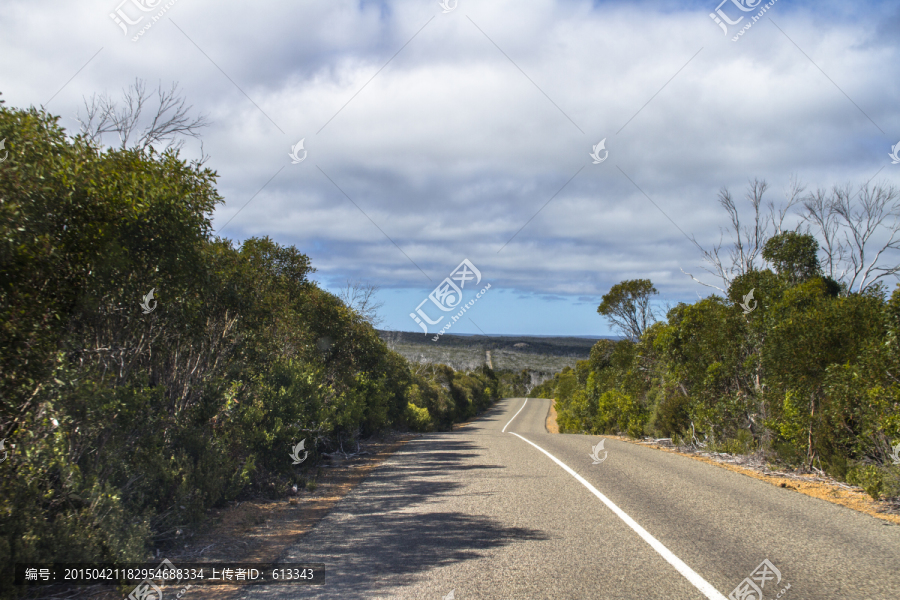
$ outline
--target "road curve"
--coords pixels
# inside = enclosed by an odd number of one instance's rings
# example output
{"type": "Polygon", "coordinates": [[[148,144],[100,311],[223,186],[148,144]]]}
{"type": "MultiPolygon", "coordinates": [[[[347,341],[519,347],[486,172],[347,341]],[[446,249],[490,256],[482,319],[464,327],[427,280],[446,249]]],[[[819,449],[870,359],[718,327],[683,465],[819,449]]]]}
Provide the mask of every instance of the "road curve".
{"type": "Polygon", "coordinates": [[[321,585],[266,585],[247,590],[244,600],[303,598],[421,598],[488,599],[597,599],[724,600],[739,586],[760,585],[764,600],[861,600],[897,598],[900,591],[900,527],[847,509],[689,458],[609,439],[593,460],[590,453],[602,437],[549,434],[544,426],[551,401],[540,399],[506,399],[467,426],[452,432],[427,434],[410,442],[377,469],[280,558],[284,561],[325,563],[326,581],[321,585]]]}

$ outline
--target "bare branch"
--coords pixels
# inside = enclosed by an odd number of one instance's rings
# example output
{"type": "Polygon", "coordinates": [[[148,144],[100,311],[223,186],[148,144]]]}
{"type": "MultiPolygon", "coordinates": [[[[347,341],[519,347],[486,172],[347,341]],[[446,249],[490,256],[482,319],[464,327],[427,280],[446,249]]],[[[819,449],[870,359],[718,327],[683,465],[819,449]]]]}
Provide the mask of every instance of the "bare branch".
{"type": "MultiPolygon", "coordinates": [[[[164,92],[160,84],[157,91],[159,102],[159,107],[150,124],[144,129],[139,147],[143,149],[160,142],[168,141],[170,146],[180,136],[199,137],[198,129],[208,125],[208,121],[202,115],[192,121],[188,116],[191,106],[185,107],[185,100],[178,95],[177,84],[173,84],[169,92],[164,92]]],[[[179,149],[183,144],[183,140],[179,140],[174,148],[179,149]]]]}
{"type": "Polygon", "coordinates": [[[824,255],[823,267],[828,276],[845,284],[848,292],[861,292],[874,285],[881,279],[900,273],[900,264],[888,265],[880,264],[885,257],[887,251],[900,249],[900,198],[895,187],[880,185],[872,187],[868,183],[861,185],[857,194],[852,194],[850,186],[834,186],[829,194],[820,189],[806,197],[803,202],[803,220],[812,225],[821,238],[820,245],[824,255]],[[881,244],[875,243],[875,238],[881,239],[881,244]]]}
{"type": "Polygon", "coordinates": [[[368,322],[375,328],[383,322],[383,318],[379,317],[377,313],[383,306],[385,302],[375,302],[375,296],[380,288],[376,285],[362,282],[357,280],[353,281],[348,280],[345,286],[338,291],[337,295],[346,306],[355,312],[364,320],[368,322]]]}
{"type": "Polygon", "coordinates": [[[823,190],[818,190],[803,199],[803,208],[801,215],[804,221],[811,224],[816,228],[820,238],[820,248],[824,251],[825,259],[822,263],[823,268],[828,276],[838,280],[842,279],[846,271],[835,277],[835,271],[845,259],[847,249],[843,244],[838,236],[840,225],[837,220],[837,216],[831,207],[830,201],[823,190]]]}
{"type": "Polygon", "coordinates": [[[685,272],[682,268],[681,271],[690,277],[699,284],[716,289],[724,293],[728,293],[724,289],[720,288],[720,287],[705,283],[696,278],[692,274],[685,272]]]}
{"type": "Polygon", "coordinates": [[[197,162],[197,166],[202,166],[209,160],[210,156],[209,154],[205,154],[204,149],[203,142],[204,141],[200,140],[200,146],[201,144],[200,150],[201,158],[197,162]]]}
{"type": "MultiPolygon", "coordinates": [[[[144,108],[151,96],[142,80],[136,79],[134,84],[123,90],[124,104],[121,108],[108,95],[92,96],[90,100],[84,99],[86,116],[77,115],[81,131],[94,143],[101,144],[103,136],[108,133],[117,133],[121,149],[134,148],[142,151],[166,142],[163,151],[171,149],[178,150],[183,146],[184,137],[199,138],[199,130],[210,124],[203,115],[196,118],[189,117],[191,106],[185,106],[185,99],[180,96],[177,83],[173,84],[170,90],[165,91],[160,83],[157,90],[158,106],[150,120],[133,143],[129,143],[139,126],[144,108]]],[[[200,161],[205,163],[206,157],[200,161]]]]}
{"type": "Polygon", "coordinates": [[[795,176],[792,176],[785,190],[786,204],[782,209],[776,209],[775,204],[769,201],[770,218],[775,228],[775,236],[784,232],[783,223],[790,209],[803,200],[802,195],[806,188],[795,176]]]}
{"type": "Polygon", "coordinates": [[[753,209],[753,221],[749,226],[742,223],[737,205],[729,190],[723,187],[718,194],[718,202],[726,211],[731,222],[730,232],[732,243],[726,265],[721,255],[722,243],[725,233],[722,229],[719,244],[708,250],[703,248],[692,237],[692,240],[701,250],[704,261],[710,266],[703,268],[723,283],[723,287],[705,283],[686,272],[693,280],[707,287],[711,287],[724,292],[737,277],[759,268],[763,248],[770,237],[770,229],[774,227],[775,233],[781,232],[785,218],[790,208],[797,203],[804,188],[799,182],[792,178],[786,192],[787,204],[779,209],[772,202],[768,204],[769,214],[763,211],[763,197],[769,186],[764,180],[755,179],[750,181],[746,197],[753,209]]]}
{"type": "MultiPolygon", "coordinates": [[[[722,240],[724,236],[724,230],[721,230],[720,242],[709,250],[704,250],[699,244],[693,236],[691,240],[701,251],[705,262],[706,262],[714,268],[703,267],[705,271],[722,280],[727,287],[730,283],[730,274],[724,265],[719,254],[722,247],[722,240]]],[[[705,283],[695,278],[691,275],[692,279],[708,287],[713,287],[717,289],[722,289],[715,286],[705,283]]]]}
{"type": "Polygon", "coordinates": [[[764,194],[768,187],[767,182],[754,179],[750,183],[746,197],[754,210],[753,227],[744,227],[743,232],[746,240],[742,241],[740,234],[741,228],[736,207],[731,202],[732,221],[736,234],[737,239],[733,253],[733,261],[737,266],[737,274],[742,275],[756,269],[756,262],[768,238],[767,231],[772,219],[760,213],[764,194]]]}

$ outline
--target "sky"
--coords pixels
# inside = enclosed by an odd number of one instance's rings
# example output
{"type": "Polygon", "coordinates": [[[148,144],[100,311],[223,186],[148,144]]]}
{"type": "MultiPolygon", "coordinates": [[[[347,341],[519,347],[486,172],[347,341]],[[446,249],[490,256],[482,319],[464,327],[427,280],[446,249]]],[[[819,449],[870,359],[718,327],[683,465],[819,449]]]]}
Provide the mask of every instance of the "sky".
{"type": "MultiPolygon", "coordinates": [[[[382,329],[473,334],[615,335],[596,308],[613,284],[629,279],[650,279],[658,290],[657,309],[715,293],[692,279],[722,285],[704,271],[701,250],[729,240],[727,215],[716,200],[720,189],[729,189],[746,219],[752,216],[745,195],[750,179],[768,182],[765,200],[780,204],[793,177],[811,190],[867,183],[900,186],[900,167],[889,156],[900,135],[900,3],[760,0],[638,2],[433,0],[363,1],[104,0],[79,2],[6,0],[0,18],[0,89],[8,107],[45,107],[74,135],[86,98],[105,93],[115,99],[138,78],[151,87],[177,85],[195,115],[205,115],[211,125],[201,131],[202,148],[224,201],[211,217],[216,233],[239,243],[252,236],[266,236],[309,255],[319,285],[335,292],[350,279],[377,286],[382,329]]],[[[188,138],[181,152],[185,160],[201,157],[201,141],[188,138]]]]}

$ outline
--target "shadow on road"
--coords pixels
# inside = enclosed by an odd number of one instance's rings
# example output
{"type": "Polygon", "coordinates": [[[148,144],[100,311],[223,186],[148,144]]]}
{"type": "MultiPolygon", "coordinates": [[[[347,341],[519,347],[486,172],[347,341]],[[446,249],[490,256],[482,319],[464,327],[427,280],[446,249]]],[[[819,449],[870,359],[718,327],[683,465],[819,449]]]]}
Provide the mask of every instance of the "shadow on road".
{"type": "Polygon", "coordinates": [[[433,434],[409,444],[388,463],[379,468],[358,488],[341,501],[317,527],[299,539],[282,559],[286,562],[321,562],[326,564],[327,583],[320,586],[297,586],[286,592],[279,586],[258,587],[252,597],[280,597],[279,592],[295,597],[344,593],[352,590],[376,595],[381,588],[413,582],[416,574],[446,564],[480,557],[485,550],[524,541],[550,539],[543,531],[517,527],[508,527],[489,517],[429,508],[463,487],[458,481],[480,470],[499,470],[502,466],[477,462],[479,446],[456,438],[455,434],[433,434]]]}

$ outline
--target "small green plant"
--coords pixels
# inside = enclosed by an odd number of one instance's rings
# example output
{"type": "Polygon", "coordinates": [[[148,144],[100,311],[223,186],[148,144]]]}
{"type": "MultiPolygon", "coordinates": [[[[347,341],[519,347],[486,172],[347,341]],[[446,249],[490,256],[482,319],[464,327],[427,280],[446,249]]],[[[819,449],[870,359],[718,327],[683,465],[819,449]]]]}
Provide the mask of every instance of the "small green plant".
{"type": "Polygon", "coordinates": [[[881,493],[884,498],[900,499],[900,466],[889,466],[882,469],[883,479],[883,486],[881,493]]]}
{"type": "Polygon", "coordinates": [[[827,456],[823,456],[823,466],[826,473],[835,478],[841,480],[846,480],[849,466],[848,461],[845,455],[836,452],[835,454],[827,456]]]}
{"type": "Polygon", "coordinates": [[[406,417],[410,430],[420,432],[432,431],[434,427],[431,416],[427,409],[418,406],[409,401],[407,408],[407,413],[406,417]]]}
{"type": "Polygon", "coordinates": [[[656,437],[670,437],[679,432],[688,429],[690,422],[688,411],[690,403],[688,398],[680,394],[671,394],[664,397],[654,406],[648,427],[656,437]]]}
{"type": "Polygon", "coordinates": [[[752,435],[748,430],[740,429],[737,432],[735,437],[727,439],[719,446],[720,451],[735,455],[748,454],[755,450],[756,444],[752,435]]]}
{"type": "Polygon", "coordinates": [[[311,480],[306,483],[306,487],[309,492],[314,492],[317,486],[317,483],[313,480],[311,480]]]}
{"type": "Polygon", "coordinates": [[[847,477],[847,482],[851,485],[861,486],[875,501],[879,499],[883,490],[884,482],[884,476],[878,467],[874,465],[859,465],[848,470],[847,477]]]}
{"type": "Polygon", "coordinates": [[[803,453],[791,444],[777,439],[772,441],[772,449],[778,460],[790,466],[797,465],[803,461],[804,457],[803,453]]]}

